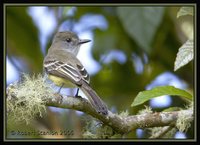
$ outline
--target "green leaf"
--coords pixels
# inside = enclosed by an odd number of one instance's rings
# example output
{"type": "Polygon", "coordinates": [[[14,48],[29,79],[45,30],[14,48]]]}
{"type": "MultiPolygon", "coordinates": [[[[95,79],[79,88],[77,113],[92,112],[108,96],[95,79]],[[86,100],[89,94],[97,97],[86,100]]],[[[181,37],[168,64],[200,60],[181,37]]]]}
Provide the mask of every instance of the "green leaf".
{"type": "Polygon", "coordinates": [[[181,16],[188,15],[192,15],[193,17],[193,7],[181,7],[177,14],[177,18],[179,18],[181,16]]]}
{"type": "Polygon", "coordinates": [[[24,7],[16,6],[17,7],[12,6],[8,6],[7,8],[6,6],[6,28],[7,46],[7,50],[8,56],[20,58],[22,60],[28,64],[26,65],[30,68],[28,69],[35,72],[41,71],[42,67],[42,62],[43,58],[42,53],[40,49],[40,46],[37,27],[35,26],[32,19],[28,14],[28,7],[24,7]]]}
{"type": "Polygon", "coordinates": [[[93,55],[96,60],[101,61],[103,60],[100,60],[102,55],[104,55],[108,53],[112,50],[117,49],[121,50],[125,52],[127,56],[131,55],[131,52],[136,49],[136,45],[129,36],[123,28],[119,20],[116,16],[114,16],[107,14],[109,15],[105,15],[105,17],[109,25],[108,29],[104,30],[96,29],[94,31],[94,44],[92,50],[93,55]]]}
{"type": "Polygon", "coordinates": [[[154,36],[161,22],[164,12],[164,8],[162,7],[118,7],[117,10],[117,12],[122,24],[123,24],[124,28],[128,34],[132,37],[140,47],[148,52],[150,52],[151,46],[151,44],[154,38],[154,36]]]}
{"type": "Polygon", "coordinates": [[[193,60],[194,53],[193,52],[193,46],[194,48],[193,40],[188,40],[180,47],[178,52],[177,55],[174,66],[174,71],[175,71],[188,63],[192,60],[193,60]]]}
{"type": "Polygon", "coordinates": [[[151,90],[148,90],[140,92],[139,93],[136,97],[131,105],[132,107],[135,106],[139,105],[153,98],[158,97],[163,95],[167,95],[180,96],[190,100],[192,100],[192,95],[187,92],[184,90],[179,89],[172,86],[158,86],[160,87],[156,87],[151,90]]]}
{"type": "Polygon", "coordinates": [[[162,112],[166,112],[179,111],[183,109],[180,107],[170,107],[168,108],[163,110],[162,112]]]}

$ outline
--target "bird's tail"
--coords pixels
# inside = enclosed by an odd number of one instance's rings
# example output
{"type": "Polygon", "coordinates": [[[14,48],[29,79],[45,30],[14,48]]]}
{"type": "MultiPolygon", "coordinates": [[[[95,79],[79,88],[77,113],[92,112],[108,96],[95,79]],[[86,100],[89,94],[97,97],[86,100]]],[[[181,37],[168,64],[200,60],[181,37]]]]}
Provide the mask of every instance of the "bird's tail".
{"type": "Polygon", "coordinates": [[[94,90],[90,87],[88,83],[84,82],[81,87],[81,89],[88,98],[90,102],[97,112],[101,113],[102,114],[106,115],[108,114],[108,110],[106,105],[105,104],[100,98],[94,90]]]}

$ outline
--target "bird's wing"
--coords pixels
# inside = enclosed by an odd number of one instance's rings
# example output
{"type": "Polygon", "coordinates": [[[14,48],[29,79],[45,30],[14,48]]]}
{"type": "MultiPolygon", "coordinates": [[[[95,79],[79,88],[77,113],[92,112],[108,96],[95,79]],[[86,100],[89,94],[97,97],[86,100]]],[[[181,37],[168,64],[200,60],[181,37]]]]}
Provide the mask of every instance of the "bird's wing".
{"type": "Polygon", "coordinates": [[[82,80],[89,84],[89,79],[90,79],[89,75],[84,67],[80,64],[81,65],[77,64],[76,67],[69,63],[65,63],[61,61],[56,60],[52,60],[50,61],[45,61],[44,66],[45,70],[47,73],[52,74],[59,77],[65,78],[69,80],[77,85],[81,85],[82,80]]]}

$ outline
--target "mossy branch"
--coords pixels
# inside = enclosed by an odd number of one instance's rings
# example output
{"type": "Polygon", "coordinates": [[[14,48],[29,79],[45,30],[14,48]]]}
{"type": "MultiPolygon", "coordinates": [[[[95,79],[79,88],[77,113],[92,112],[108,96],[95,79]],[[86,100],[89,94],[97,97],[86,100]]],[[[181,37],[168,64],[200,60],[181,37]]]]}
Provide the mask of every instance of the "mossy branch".
{"type": "Polygon", "coordinates": [[[116,131],[123,134],[131,131],[138,128],[142,128],[157,127],[162,126],[175,125],[178,118],[179,114],[180,113],[184,114],[190,118],[193,118],[193,111],[191,110],[186,110],[170,112],[164,112],[148,113],[139,115],[135,115],[124,117],[119,116],[121,115],[115,114],[110,111],[109,112],[107,116],[99,114],[99,113],[95,111],[87,100],[83,98],[69,96],[59,103],[58,104],[59,100],[55,100],[48,103],[47,104],[48,106],[52,106],[62,108],[72,109],[84,112],[103,122],[105,124],[111,127],[116,131]]]}
{"type": "MultiPolygon", "coordinates": [[[[152,111],[143,112],[142,114],[138,115],[123,115],[115,114],[108,110],[108,115],[102,115],[95,111],[95,110],[87,100],[81,97],[67,96],[62,96],[52,91],[52,87],[46,83],[44,78],[40,75],[36,77],[31,78],[25,75],[22,81],[12,84],[7,87],[7,110],[8,114],[13,114],[19,119],[26,120],[26,122],[34,117],[29,115],[38,113],[33,111],[38,111],[42,117],[42,112],[45,108],[45,106],[50,106],[62,108],[78,110],[88,114],[99,120],[103,123],[109,126],[117,132],[123,134],[128,133],[138,128],[146,128],[157,127],[170,126],[177,127],[181,131],[185,131],[190,127],[190,123],[193,119],[193,111],[192,106],[186,110],[177,111],[169,112],[158,112],[152,113],[152,111]]],[[[158,133],[156,136],[160,136],[158,133]]],[[[163,132],[160,133],[163,135],[163,132]]]]}

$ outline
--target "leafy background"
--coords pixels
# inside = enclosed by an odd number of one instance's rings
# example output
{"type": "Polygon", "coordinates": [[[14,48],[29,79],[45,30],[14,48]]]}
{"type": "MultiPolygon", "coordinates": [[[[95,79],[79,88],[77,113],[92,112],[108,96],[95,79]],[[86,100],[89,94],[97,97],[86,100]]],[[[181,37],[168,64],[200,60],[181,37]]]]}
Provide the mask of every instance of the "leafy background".
{"type": "MultiPolygon", "coordinates": [[[[41,43],[41,31],[37,26],[31,14],[30,6],[6,6],[6,56],[17,70],[18,76],[22,72],[31,73],[42,73],[42,64],[43,58],[49,48],[53,35],[60,30],[74,30],[75,25],[81,25],[81,22],[87,19],[86,24],[82,25],[81,31],[88,31],[92,33],[93,41],[91,52],[93,59],[97,62],[100,68],[97,72],[91,75],[91,85],[105,101],[110,109],[114,112],[121,112],[128,109],[129,114],[136,114],[140,109],[144,108],[144,104],[136,107],[132,108],[131,105],[136,95],[141,91],[146,90],[149,85],[160,75],[167,72],[171,73],[180,81],[184,82],[186,85],[185,89],[192,92],[194,88],[193,83],[193,62],[189,63],[182,68],[174,72],[174,64],[178,50],[188,39],[188,33],[183,29],[193,26],[193,16],[186,16],[177,18],[177,14],[181,7],[167,6],[160,7],[156,6],[135,6],[123,7],[93,6],[87,7],[83,6],[71,7],[46,7],[46,12],[53,13],[55,29],[46,36],[47,40],[43,46],[41,43]],[[106,22],[107,26],[103,28],[95,24],[95,18],[93,22],[93,16],[99,16],[106,22]],[[111,58],[107,60],[111,53],[111,58]]],[[[46,116],[42,118],[38,118],[30,124],[26,125],[23,122],[19,123],[9,123],[8,130],[18,129],[25,130],[43,129],[48,130],[73,130],[74,134],[73,137],[79,138],[82,137],[81,132],[89,126],[87,122],[91,122],[92,118],[86,114],[71,110],[56,109],[48,108],[46,116]]],[[[186,103],[181,97],[171,97],[172,101],[169,107],[184,107],[186,103]]],[[[193,136],[193,131],[191,128],[186,135],[188,139],[193,136]]],[[[128,137],[133,138],[138,137],[135,130],[128,137]]],[[[163,111],[166,107],[154,108],[155,111],[163,111]]],[[[167,81],[165,82],[157,82],[157,84],[164,85],[170,84],[167,81]]],[[[44,21],[38,17],[37,21],[44,21]]],[[[146,137],[144,132],[141,138],[146,137]]],[[[148,100],[145,104],[150,105],[148,100]]],[[[64,136],[53,136],[58,138],[64,136]]],[[[49,136],[39,136],[47,138],[49,136]]],[[[13,137],[10,133],[8,136],[13,137]]]]}

